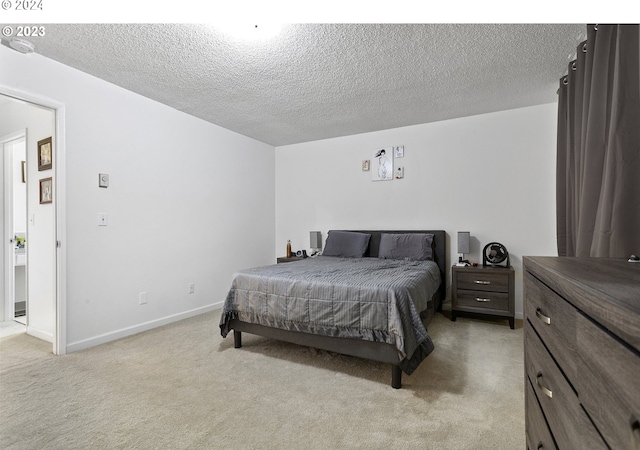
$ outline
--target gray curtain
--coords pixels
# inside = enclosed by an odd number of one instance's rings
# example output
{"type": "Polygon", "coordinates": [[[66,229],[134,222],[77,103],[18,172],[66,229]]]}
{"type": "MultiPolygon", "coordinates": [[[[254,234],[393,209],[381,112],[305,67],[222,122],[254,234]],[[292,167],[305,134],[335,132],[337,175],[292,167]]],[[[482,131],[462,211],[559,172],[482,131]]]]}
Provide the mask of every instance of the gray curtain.
{"type": "Polygon", "coordinates": [[[586,41],[578,46],[577,59],[569,64],[568,75],[560,80],[558,114],[557,170],[557,221],[558,255],[563,256],[628,257],[632,254],[640,255],[640,29],[638,25],[601,25],[588,25],[586,41]]]}

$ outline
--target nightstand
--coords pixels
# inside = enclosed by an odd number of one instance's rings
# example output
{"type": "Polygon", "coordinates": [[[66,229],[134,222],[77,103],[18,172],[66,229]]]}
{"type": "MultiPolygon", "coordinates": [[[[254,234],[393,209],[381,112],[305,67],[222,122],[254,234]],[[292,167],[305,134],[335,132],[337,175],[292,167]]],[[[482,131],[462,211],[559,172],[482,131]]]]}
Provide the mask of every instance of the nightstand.
{"type": "Polygon", "coordinates": [[[510,327],[514,329],[515,306],[514,289],[515,272],[513,268],[495,267],[490,266],[466,267],[452,266],[452,311],[451,320],[455,321],[459,312],[464,312],[508,318],[510,327]]]}
{"type": "Polygon", "coordinates": [[[300,261],[304,259],[306,259],[302,257],[293,256],[289,257],[277,257],[277,262],[278,264],[282,263],[286,263],[291,262],[300,261]]]}

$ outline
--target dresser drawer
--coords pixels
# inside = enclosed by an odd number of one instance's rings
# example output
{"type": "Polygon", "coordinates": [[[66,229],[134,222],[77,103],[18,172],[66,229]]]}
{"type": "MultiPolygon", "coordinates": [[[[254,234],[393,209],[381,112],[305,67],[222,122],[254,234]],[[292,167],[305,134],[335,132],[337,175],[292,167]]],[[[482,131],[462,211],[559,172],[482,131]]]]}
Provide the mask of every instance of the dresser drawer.
{"type": "Polygon", "coordinates": [[[490,270],[486,269],[479,271],[466,270],[464,271],[459,271],[457,275],[457,288],[467,290],[475,290],[499,292],[509,292],[509,272],[505,269],[502,273],[500,268],[490,270]]]}
{"type": "Polygon", "coordinates": [[[526,272],[524,282],[524,292],[526,293],[524,303],[524,314],[543,340],[556,361],[560,362],[561,367],[569,379],[574,379],[576,375],[577,362],[576,351],[576,320],[579,312],[571,305],[549,288],[530,274],[526,272]]]}
{"type": "Polygon", "coordinates": [[[556,447],[543,414],[541,410],[532,386],[528,379],[525,379],[525,398],[526,420],[526,442],[528,450],[549,449],[556,449],[556,447]]]}
{"type": "Polygon", "coordinates": [[[501,292],[476,291],[462,290],[457,290],[456,307],[464,307],[468,312],[476,309],[480,312],[486,314],[509,314],[509,294],[501,292]]]}
{"type": "Polygon", "coordinates": [[[557,444],[560,449],[567,449],[586,448],[590,449],[607,448],[588,418],[570,385],[553,360],[529,323],[525,323],[525,340],[527,352],[525,356],[525,370],[531,384],[557,444]]]}
{"type": "Polygon", "coordinates": [[[622,344],[610,334],[580,314],[578,318],[577,336],[578,350],[578,369],[577,390],[581,402],[604,438],[612,448],[640,450],[640,360],[637,355],[622,344]]]}

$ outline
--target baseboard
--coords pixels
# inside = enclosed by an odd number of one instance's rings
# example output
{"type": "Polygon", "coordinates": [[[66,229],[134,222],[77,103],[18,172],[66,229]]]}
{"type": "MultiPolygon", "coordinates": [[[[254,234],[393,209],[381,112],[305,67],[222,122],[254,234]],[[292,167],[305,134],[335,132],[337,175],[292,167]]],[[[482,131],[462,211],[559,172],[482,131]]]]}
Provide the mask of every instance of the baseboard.
{"type": "Polygon", "coordinates": [[[54,338],[52,333],[46,332],[33,327],[34,326],[27,326],[26,329],[26,334],[37,338],[53,344],[54,338]]]}
{"type": "Polygon", "coordinates": [[[96,346],[129,336],[155,328],[222,308],[224,302],[220,302],[209,305],[162,318],[143,323],[80,341],[68,344],[66,349],[67,353],[70,353],[96,346]]]}

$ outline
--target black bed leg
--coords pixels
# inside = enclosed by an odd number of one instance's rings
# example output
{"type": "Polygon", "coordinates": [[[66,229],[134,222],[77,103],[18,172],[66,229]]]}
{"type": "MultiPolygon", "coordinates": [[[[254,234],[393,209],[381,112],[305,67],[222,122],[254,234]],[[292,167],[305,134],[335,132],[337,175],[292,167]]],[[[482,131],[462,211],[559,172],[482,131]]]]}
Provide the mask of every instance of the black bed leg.
{"type": "Polygon", "coordinates": [[[242,344],[242,335],[240,331],[234,330],[234,347],[237,348],[241,348],[242,344]]]}
{"type": "Polygon", "coordinates": [[[392,387],[395,389],[401,389],[402,372],[399,366],[397,365],[392,365],[392,387]]]}

